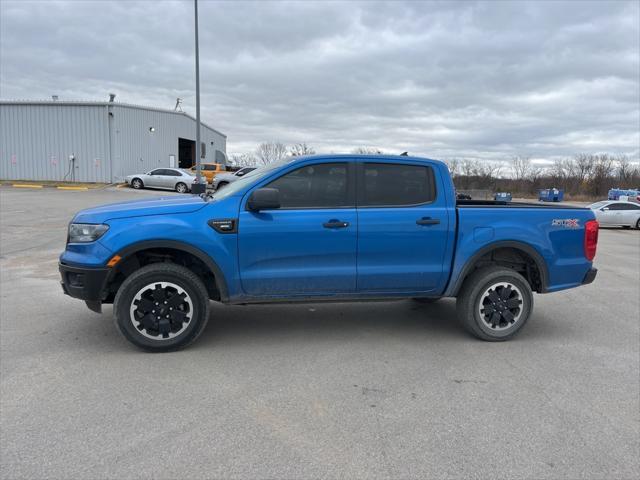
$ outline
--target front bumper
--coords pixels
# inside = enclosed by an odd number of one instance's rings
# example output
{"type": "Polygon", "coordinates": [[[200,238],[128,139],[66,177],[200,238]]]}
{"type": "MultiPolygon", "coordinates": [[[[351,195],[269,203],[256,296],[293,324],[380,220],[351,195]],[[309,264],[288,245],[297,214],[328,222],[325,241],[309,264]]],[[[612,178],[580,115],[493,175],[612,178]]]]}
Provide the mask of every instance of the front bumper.
{"type": "Polygon", "coordinates": [[[106,268],[95,268],[71,266],[60,262],[59,267],[61,275],[61,285],[64,293],[72,297],[84,300],[90,309],[97,312],[101,312],[101,307],[104,289],[110,269],[106,268]]]}
{"type": "Polygon", "coordinates": [[[591,283],[595,280],[597,273],[597,269],[593,268],[591,268],[585,275],[582,282],[582,285],[590,284],[591,283]]]}

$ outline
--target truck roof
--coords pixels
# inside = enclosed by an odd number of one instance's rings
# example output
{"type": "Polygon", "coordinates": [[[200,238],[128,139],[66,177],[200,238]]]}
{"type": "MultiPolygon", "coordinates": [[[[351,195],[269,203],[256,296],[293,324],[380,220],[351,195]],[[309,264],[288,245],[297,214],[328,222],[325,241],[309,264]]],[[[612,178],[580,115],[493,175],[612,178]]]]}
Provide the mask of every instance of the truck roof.
{"type": "Polygon", "coordinates": [[[387,159],[403,161],[403,160],[426,161],[444,164],[441,160],[431,159],[433,158],[403,155],[379,154],[316,154],[314,155],[307,155],[296,157],[294,161],[316,158],[321,159],[333,158],[340,159],[355,159],[359,158],[376,159],[387,159]]]}

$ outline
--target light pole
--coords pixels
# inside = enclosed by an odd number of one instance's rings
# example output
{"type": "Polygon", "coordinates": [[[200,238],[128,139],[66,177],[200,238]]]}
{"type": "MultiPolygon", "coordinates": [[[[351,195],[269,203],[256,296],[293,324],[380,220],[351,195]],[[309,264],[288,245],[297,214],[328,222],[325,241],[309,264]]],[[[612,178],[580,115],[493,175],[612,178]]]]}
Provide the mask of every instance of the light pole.
{"type": "Polygon", "coordinates": [[[195,66],[196,88],[196,180],[196,184],[192,185],[192,194],[200,194],[206,192],[206,184],[202,183],[201,168],[201,161],[200,112],[200,90],[199,67],[199,44],[198,21],[198,0],[194,0],[195,24],[195,66]]]}

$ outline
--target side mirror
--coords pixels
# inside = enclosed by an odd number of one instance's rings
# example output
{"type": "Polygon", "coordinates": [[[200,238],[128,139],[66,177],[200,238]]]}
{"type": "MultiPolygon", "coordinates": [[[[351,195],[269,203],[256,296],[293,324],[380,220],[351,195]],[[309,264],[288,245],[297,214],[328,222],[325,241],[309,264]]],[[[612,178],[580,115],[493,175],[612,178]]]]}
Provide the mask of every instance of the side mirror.
{"type": "Polygon", "coordinates": [[[251,195],[247,203],[248,209],[255,212],[262,210],[280,208],[279,190],[274,188],[261,188],[254,191],[251,195]]]}
{"type": "Polygon", "coordinates": [[[610,210],[608,206],[607,208],[606,206],[601,209],[603,211],[608,211],[610,210]]]}
{"type": "Polygon", "coordinates": [[[239,172],[235,175],[239,177],[240,177],[244,175],[246,173],[244,172],[239,172]]]}

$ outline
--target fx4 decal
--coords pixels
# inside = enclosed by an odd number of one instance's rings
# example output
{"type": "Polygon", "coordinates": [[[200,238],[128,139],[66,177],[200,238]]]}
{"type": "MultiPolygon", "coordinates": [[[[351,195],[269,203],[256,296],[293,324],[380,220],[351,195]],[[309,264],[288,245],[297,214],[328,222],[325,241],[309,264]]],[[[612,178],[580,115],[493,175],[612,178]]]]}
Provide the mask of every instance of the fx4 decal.
{"type": "Polygon", "coordinates": [[[553,219],[551,225],[560,227],[569,228],[575,229],[580,227],[579,223],[579,219],[553,219]]]}

